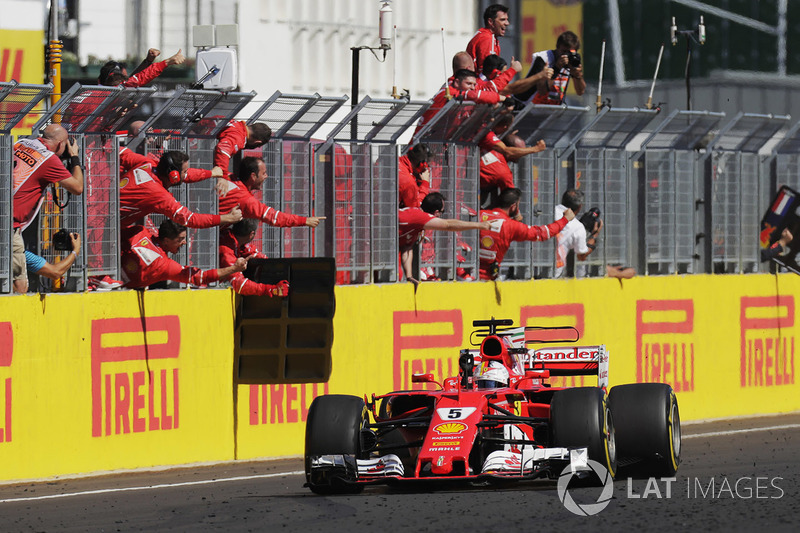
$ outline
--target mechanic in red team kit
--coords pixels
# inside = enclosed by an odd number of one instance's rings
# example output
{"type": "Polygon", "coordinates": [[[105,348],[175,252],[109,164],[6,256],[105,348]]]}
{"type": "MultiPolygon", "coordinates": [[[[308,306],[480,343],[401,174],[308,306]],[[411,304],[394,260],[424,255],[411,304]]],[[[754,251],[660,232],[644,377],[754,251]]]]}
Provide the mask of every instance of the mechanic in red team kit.
{"type": "Polygon", "coordinates": [[[167,280],[199,286],[206,285],[246,269],[248,259],[241,257],[237,258],[233,265],[204,271],[194,267],[184,266],[168,257],[168,253],[177,253],[186,242],[186,227],[169,220],[163,220],[157,234],[150,229],[140,226],[132,226],[122,230],[122,277],[126,288],[143,288],[167,280]]]}
{"type": "Polygon", "coordinates": [[[420,208],[408,208],[400,209],[398,214],[399,232],[399,240],[402,268],[407,280],[416,285],[420,282],[410,275],[412,271],[413,253],[414,244],[418,241],[422,234],[423,230],[431,230],[459,232],[466,230],[477,229],[481,230],[491,228],[487,222],[472,222],[455,219],[444,219],[438,218],[444,213],[444,196],[438,192],[434,192],[427,195],[423,201],[420,208]]]}
{"type": "Polygon", "coordinates": [[[517,220],[519,216],[519,205],[521,197],[521,192],[518,188],[505,189],[499,196],[495,208],[480,211],[480,222],[490,222],[490,229],[481,229],[479,258],[480,262],[480,280],[492,280],[497,278],[502,260],[510,245],[514,241],[541,241],[549,239],[558,234],[575,215],[571,209],[567,209],[561,219],[547,225],[539,226],[529,226],[517,220]]]}
{"type": "MultiPolygon", "coordinates": [[[[201,174],[207,177],[214,177],[211,170],[188,169],[188,155],[178,151],[168,151],[162,155],[157,166],[153,168],[151,159],[125,148],[120,153],[121,178],[120,185],[120,220],[122,227],[130,226],[150,213],[159,213],[182,225],[194,228],[205,228],[238,222],[242,217],[241,210],[237,208],[223,215],[202,214],[194,213],[177,201],[167,189],[171,186],[179,184],[193,174],[201,174]]],[[[194,177],[188,181],[198,181],[194,177]]]]}
{"type": "Polygon", "coordinates": [[[506,6],[498,4],[492,4],[486,8],[483,14],[484,26],[477,31],[468,44],[466,50],[474,60],[476,72],[482,72],[484,59],[489,55],[493,54],[500,55],[500,45],[497,38],[505,35],[506,29],[510,24],[508,14],[509,10],[506,6]]]}
{"type": "Polygon", "coordinates": [[[222,168],[225,179],[230,179],[230,159],[243,149],[253,149],[261,147],[270,140],[272,132],[268,125],[258,122],[248,125],[243,121],[234,120],[229,122],[223,130],[217,136],[218,140],[213,157],[214,165],[222,168]]]}
{"type": "Polygon", "coordinates": [[[266,165],[263,159],[254,157],[244,157],[239,166],[238,179],[233,181],[226,181],[220,180],[219,189],[220,194],[219,213],[229,213],[238,206],[241,210],[243,218],[259,220],[271,226],[284,227],[290,227],[307,226],[315,229],[324,217],[309,217],[291,214],[279,211],[258,201],[252,194],[256,191],[260,191],[263,184],[267,177],[266,165]]]}
{"type": "Polygon", "coordinates": [[[417,144],[398,160],[399,208],[420,207],[422,201],[430,190],[430,171],[427,160],[431,152],[426,144],[417,144]]]}
{"type": "MultiPolygon", "coordinates": [[[[255,237],[259,221],[246,218],[228,228],[221,231],[219,249],[219,263],[222,268],[235,265],[238,258],[250,259],[255,258],[266,258],[252,243],[255,237]]],[[[223,278],[219,281],[228,281],[238,294],[250,296],[270,296],[287,297],[289,289],[289,284],[287,280],[282,280],[275,285],[258,283],[245,277],[242,272],[236,272],[223,278]]]]}
{"type": "Polygon", "coordinates": [[[161,52],[156,49],[150,49],[145,62],[150,60],[150,64],[140,70],[138,69],[132,76],[128,77],[125,65],[116,61],[109,61],[102,66],[98,79],[98,84],[106,86],[141,87],[150,82],[163,73],[168,66],[175,65],[179,65],[185,62],[185,57],[180,50],[174,55],[163,61],[153,64],[152,60],[161,52]]]}
{"type": "Polygon", "coordinates": [[[477,76],[475,72],[465,69],[459,69],[453,76],[446,87],[441,88],[434,96],[432,105],[424,112],[414,134],[415,136],[424,125],[432,119],[450,99],[457,98],[482,104],[494,104],[505,101],[506,96],[499,93],[494,90],[486,89],[476,89],[477,85],[477,76]]]}

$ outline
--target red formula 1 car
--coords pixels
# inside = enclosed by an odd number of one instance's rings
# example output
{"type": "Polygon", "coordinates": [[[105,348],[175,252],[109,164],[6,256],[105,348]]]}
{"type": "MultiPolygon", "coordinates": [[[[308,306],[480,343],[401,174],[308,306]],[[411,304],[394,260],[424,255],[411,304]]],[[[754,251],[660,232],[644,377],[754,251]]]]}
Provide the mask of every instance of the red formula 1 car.
{"type": "Polygon", "coordinates": [[[482,482],[517,479],[556,478],[565,470],[586,478],[598,474],[597,462],[613,477],[619,467],[636,466],[638,475],[673,476],[679,466],[681,438],[679,412],[675,394],[669,385],[657,383],[617,385],[608,392],[608,355],[604,346],[527,347],[545,342],[537,332],[558,330],[574,332],[573,343],[579,339],[575,328],[513,327],[513,320],[491,320],[473,321],[472,345],[481,348],[460,350],[459,375],[437,383],[431,374],[414,374],[412,382],[438,385],[438,390],[397,391],[370,399],[344,395],[318,396],[311,405],[307,420],[305,450],[306,485],[317,494],[358,493],[366,484],[449,481],[482,482]],[[549,386],[550,376],[597,375],[597,386],[568,388],[549,386]]]}

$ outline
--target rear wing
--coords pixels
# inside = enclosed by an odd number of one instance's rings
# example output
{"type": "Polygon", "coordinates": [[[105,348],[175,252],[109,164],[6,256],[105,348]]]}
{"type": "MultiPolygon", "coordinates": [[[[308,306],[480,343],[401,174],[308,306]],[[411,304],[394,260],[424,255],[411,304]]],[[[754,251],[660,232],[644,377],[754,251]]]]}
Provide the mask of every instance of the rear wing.
{"type": "Polygon", "coordinates": [[[608,387],[608,354],[605,345],[592,345],[590,346],[577,346],[530,348],[522,357],[525,370],[548,370],[551,376],[598,375],[598,386],[604,388],[608,387]]]}

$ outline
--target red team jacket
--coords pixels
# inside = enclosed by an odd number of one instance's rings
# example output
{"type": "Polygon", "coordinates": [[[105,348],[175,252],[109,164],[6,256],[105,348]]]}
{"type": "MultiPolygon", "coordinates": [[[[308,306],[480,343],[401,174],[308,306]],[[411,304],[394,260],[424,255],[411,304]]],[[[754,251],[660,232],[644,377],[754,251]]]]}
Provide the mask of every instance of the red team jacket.
{"type": "Polygon", "coordinates": [[[499,152],[492,149],[492,147],[501,141],[493,131],[489,131],[485,138],[480,144],[481,155],[480,164],[480,191],[496,188],[503,189],[514,187],[513,178],[513,174],[504,156],[499,152]]]}
{"type": "Polygon", "coordinates": [[[429,192],[430,186],[428,182],[422,180],[418,183],[413,171],[413,166],[407,155],[403,155],[398,161],[399,203],[400,207],[419,207],[422,201],[429,192]]]}
{"type": "Polygon", "coordinates": [[[489,221],[493,227],[489,230],[480,230],[480,240],[479,261],[480,279],[485,280],[493,279],[490,274],[492,263],[500,264],[511,243],[515,241],[541,241],[549,239],[561,231],[567,223],[567,218],[562,218],[545,226],[529,226],[521,222],[512,219],[502,210],[481,210],[480,215],[480,222],[489,221]]]}
{"type": "Polygon", "coordinates": [[[225,178],[230,180],[230,169],[229,171],[230,160],[233,156],[244,148],[247,138],[247,127],[245,121],[236,121],[234,120],[229,122],[225,128],[218,134],[218,142],[215,148],[213,158],[215,166],[221,167],[225,178]]]}
{"type": "Polygon", "coordinates": [[[405,208],[399,210],[398,215],[399,237],[399,246],[401,250],[411,247],[419,238],[426,223],[435,217],[419,208],[405,208]]]}
{"type": "Polygon", "coordinates": [[[500,45],[492,31],[487,28],[480,28],[468,43],[466,50],[474,60],[476,72],[481,73],[484,59],[489,55],[492,54],[500,55],[500,45]]]}
{"type": "MultiPolygon", "coordinates": [[[[500,100],[498,91],[486,89],[479,89],[464,91],[460,91],[452,86],[450,82],[450,93],[453,98],[457,97],[466,100],[482,104],[497,104],[500,100]]],[[[447,102],[446,88],[442,87],[433,98],[433,102],[430,108],[423,114],[420,122],[415,131],[415,135],[447,102]]]]}
{"type": "Polygon", "coordinates": [[[142,226],[131,226],[122,230],[122,273],[126,288],[143,288],[158,282],[168,280],[200,286],[219,280],[217,269],[203,271],[197,268],[184,266],[169,258],[166,252],[152,239],[157,235],[153,231],[142,226]]]}
{"type": "MultiPolygon", "coordinates": [[[[233,265],[238,257],[245,257],[266,258],[266,256],[258,251],[252,242],[241,246],[229,228],[220,232],[219,257],[219,261],[220,267],[225,267],[233,265]]],[[[239,294],[245,295],[264,296],[272,296],[271,291],[276,287],[273,285],[263,284],[255,282],[246,278],[242,272],[236,272],[223,281],[229,281],[234,290],[239,294]]]]}
{"type": "MultiPolygon", "coordinates": [[[[159,213],[184,226],[195,228],[206,228],[220,225],[220,215],[215,215],[194,213],[176,200],[162,184],[160,179],[154,175],[152,159],[147,156],[140,155],[126,148],[120,152],[121,179],[120,184],[120,214],[122,227],[129,226],[150,213],[159,213]]],[[[210,177],[210,170],[195,170],[200,173],[207,173],[210,177]]]]}
{"type": "Polygon", "coordinates": [[[295,227],[305,225],[307,217],[281,212],[258,201],[242,182],[236,181],[230,181],[223,184],[225,188],[219,200],[219,212],[223,214],[229,213],[232,209],[238,205],[242,211],[243,218],[247,218],[260,220],[272,226],[283,227],[295,227]]]}

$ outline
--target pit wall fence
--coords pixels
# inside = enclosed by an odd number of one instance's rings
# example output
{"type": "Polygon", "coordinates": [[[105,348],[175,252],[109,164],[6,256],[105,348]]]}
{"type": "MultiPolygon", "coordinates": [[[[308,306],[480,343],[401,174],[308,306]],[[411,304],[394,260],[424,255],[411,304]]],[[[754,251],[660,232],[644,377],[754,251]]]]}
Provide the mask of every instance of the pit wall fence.
{"type": "MultiPolygon", "coordinates": [[[[119,277],[119,152],[123,148],[156,154],[168,149],[188,152],[192,166],[210,169],[217,136],[230,119],[267,123],[275,134],[263,148],[244,153],[264,157],[270,177],[259,196],[266,204],[290,213],[327,217],[317,229],[261,227],[257,241],[270,258],[335,257],[340,285],[398,282],[397,185],[398,159],[407,148],[402,142],[432,102],[367,98],[345,104],[348,98],[275,93],[253,112],[254,93],[223,93],[182,88],[164,96],[150,88],[129,89],[74,85],[37,121],[35,131],[59,120],[79,143],[86,176],[85,192],[61,208],[49,192],[37,222],[30,227],[24,239],[51,263],[63,256],[51,246],[53,233],[61,228],[82,232],[84,246],[59,290],[84,292],[90,276],[119,277]],[[137,136],[129,136],[125,128],[134,117],[147,120],[137,136]]],[[[585,209],[600,207],[605,224],[595,252],[585,261],[567,267],[571,276],[603,277],[607,265],[634,266],[639,275],[770,272],[771,264],[759,262],[759,221],[780,184],[800,189],[800,123],[789,117],[740,112],[731,118],[720,112],[550,106],[528,105],[514,112],[512,128],[530,145],[545,139],[548,149],[510,164],[523,196],[521,211],[527,224],[552,223],[556,206],[567,187],[577,187],[586,193],[585,209]]],[[[413,137],[433,148],[431,188],[446,195],[445,217],[477,221],[479,208],[480,141],[507,109],[452,100],[413,137]]],[[[1,82],[0,97],[0,246],[0,294],[11,293],[12,169],[13,129],[53,88],[1,82]]],[[[442,281],[477,274],[479,234],[437,232],[420,249],[420,265],[442,281]]],[[[553,242],[545,244],[518,243],[507,254],[500,272],[502,279],[552,278],[556,268],[553,242]]],[[[176,259],[200,269],[216,268],[218,231],[214,229],[188,231],[188,245],[176,259]]],[[[177,199],[197,213],[218,212],[213,180],[170,189],[177,199]]],[[[39,292],[52,290],[45,279],[39,292]]]]}
{"type": "MultiPolygon", "coordinates": [[[[415,292],[410,284],[337,285],[331,375],[326,383],[283,382],[239,385],[233,367],[236,296],[228,289],[28,295],[0,298],[0,481],[11,481],[186,464],[302,455],[307,411],[314,397],[328,393],[361,395],[428,386],[410,382],[412,372],[431,372],[438,378],[456,374],[459,348],[468,346],[473,319],[510,318],[523,325],[573,325],[581,334],[581,344],[606,344],[610,355],[610,384],[656,381],[668,383],[677,391],[683,421],[800,411],[800,385],[796,373],[795,341],[800,333],[796,294],[800,294],[800,277],[793,274],[645,276],[623,281],[612,279],[552,280],[458,283],[423,283],[415,292]]],[[[591,377],[552,378],[553,385],[592,385],[591,377]]]]}

